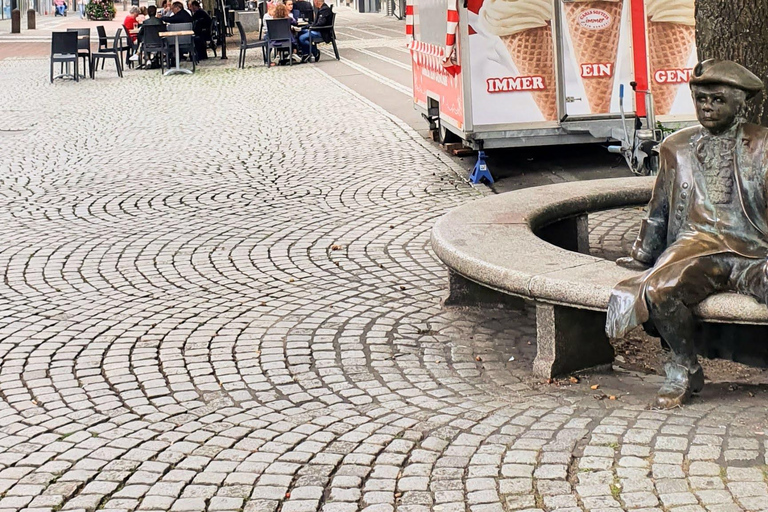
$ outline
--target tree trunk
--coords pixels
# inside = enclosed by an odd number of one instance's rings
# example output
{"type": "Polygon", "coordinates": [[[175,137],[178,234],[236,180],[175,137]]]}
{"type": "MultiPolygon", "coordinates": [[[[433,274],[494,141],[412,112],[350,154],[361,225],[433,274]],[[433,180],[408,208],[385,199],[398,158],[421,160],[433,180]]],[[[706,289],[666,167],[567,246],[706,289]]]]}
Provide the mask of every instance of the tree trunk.
{"type": "MultiPolygon", "coordinates": [[[[733,60],[746,67],[763,80],[764,84],[768,87],[768,11],[768,0],[696,0],[696,41],[699,60],[713,58],[733,60]]],[[[749,102],[749,120],[768,126],[768,95],[764,92],[749,102]]]]}

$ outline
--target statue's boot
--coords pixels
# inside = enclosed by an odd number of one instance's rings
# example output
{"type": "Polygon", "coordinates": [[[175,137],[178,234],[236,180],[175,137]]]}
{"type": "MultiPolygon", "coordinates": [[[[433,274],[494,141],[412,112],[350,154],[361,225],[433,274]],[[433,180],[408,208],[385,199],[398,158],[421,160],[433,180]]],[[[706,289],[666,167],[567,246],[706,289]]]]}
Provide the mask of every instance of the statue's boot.
{"type": "Polygon", "coordinates": [[[656,397],[655,407],[662,409],[671,409],[680,406],[688,401],[692,393],[698,393],[703,389],[704,383],[703,369],[697,363],[693,372],[687,367],[678,363],[672,362],[668,362],[665,366],[666,378],[656,397]]]}

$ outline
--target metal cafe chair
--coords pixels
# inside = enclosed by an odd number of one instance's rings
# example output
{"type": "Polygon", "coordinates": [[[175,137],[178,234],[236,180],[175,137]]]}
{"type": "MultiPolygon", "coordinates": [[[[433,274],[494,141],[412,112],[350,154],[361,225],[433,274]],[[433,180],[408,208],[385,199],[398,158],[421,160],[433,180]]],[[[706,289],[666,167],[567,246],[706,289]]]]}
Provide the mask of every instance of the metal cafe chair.
{"type": "Polygon", "coordinates": [[[78,35],[78,57],[83,59],[83,72],[82,77],[86,76],[86,70],[90,64],[91,57],[90,28],[71,28],[66,30],[69,32],[76,32],[78,35]]]}
{"type": "Polygon", "coordinates": [[[240,51],[239,55],[238,68],[245,68],[245,63],[246,51],[249,49],[258,48],[262,49],[263,56],[265,63],[267,60],[267,56],[266,52],[267,42],[262,40],[248,43],[246,33],[240,21],[236,21],[235,23],[238,29],[240,36],[240,51]]]}
{"type": "Polygon", "coordinates": [[[142,46],[143,58],[145,62],[149,60],[149,55],[154,54],[158,56],[161,66],[161,72],[164,73],[166,66],[170,67],[169,51],[169,45],[165,38],[160,37],[160,33],[166,31],[166,27],[162,25],[151,25],[143,27],[143,39],[142,46]]]}
{"type": "Polygon", "coordinates": [[[271,58],[272,50],[275,50],[276,54],[282,53],[287,49],[289,64],[292,65],[293,61],[291,57],[293,50],[293,39],[290,27],[290,21],[287,17],[283,19],[278,19],[266,20],[268,38],[267,41],[267,62],[271,67],[271,58]]]}
{"type": "MultiPolygon", "coordinates": [[[[319,26],[311,27],[311,30],[321,31],[326,30],[330,35],[330,39],[329,43],[327,43],[323,40],[317,40],[311,37],[309,41],[311,47],[316,48],[317,44],[320,43],[330,44],[332,45],[336,59],[340,60],[339,54],[336,41],[335,28],[334,30],[336,13],[331,12],[330,21],[330,25],[323,26],[319,26]]],[[[311,56],[314,52],[310,52],[311,56]]]]}
{"type": "MultiPolygon", "coordinates": [[[[196,49],[194,42],[194,36],[178,36],[179,54],[187,53],[192,64],[192,71],[196,71],[196,64],[198,60],[196,49]]],[[[173,23],[168,28],[168,32],[187,31],[193,31],[193,23],[173,23]]],[[[175,38],[168,42],[169,47],[175,44],[175,38]]]]}
{"type": "MultiPolygon", "coordinates": [[[[132,65],[128,58],[131,54],[132,48],[132,42],[129,34],[126,31],[125,36],[129,41],[124,45],[122,39],[115,45],[109,46],[108,39],[104,26],[97,26],[97,30],[99,41],[99,52],[108,51],[113,51],[119,53],[121,60],[123,60],[123,52],[127,52],[125,56],[125,61],[129,66],[132,65]]],[[[102,70],[103,68],[103,61],[102,63],[102,70]]]]}
{"type": "Polygon", "coordinates": [[[258,3],[259,21],[260,22],[259,29],[259,39],[261,40],[263,37],[264,17],[267,11],[267,1],[263,1],[258,3]]]}
{"type": "Polygon", "coordinates": [[[71,76],[77,82],[79,82],[79,68],[78,64],[79,60],[78,51],[78,34],[75,32],[53,32],[52,37],[50,63],[50,82],[53,83],[54,78],[61,78],[71,76]],[[54,63],[60,63],[61,67],[61,74],[54,76],[54,63]],[[69,64],[74,63],[74,75],[69,73],[69,64]],[[63,69],[65,62],[67,65],[67,73],[63,73],[63,69]]]}
{"type": "Polygon", "coordinates": [[[99,44],[98,51],[105,51],[108,47],[108,37],[105,28],[102,24],[96,27],[98,36],[99,44]]]}
{"type": "MultiPolygon", "coordinates": [[[[123,45],[122,38],[120,42],[121,49],[126,51],[125,59],[124,63],[130,68],[133,68],[134,62],[130,57],[139,52],[139,46],[138,41],[134,41],[130,34],[126,30],[125,39],[125,45],[123,45]]],[[[122,54],[122,50],[120,53],[122,54]]]]}
{"type": "Polygon", "coordinates": [[[123,76],[122,71],[121,59],[118,50],[121,44],[121,36],[122,28],[118,28],[113,39],[112,47],[106,47],[104,50],[100,49],[96,52],[92,53],[91,60],[92,60],[90,68],[91,74],[91,79],[95,78],[95,73],[98,62],[100,59],[102,62],[102,69],[104,61],[109,59],[114,60],[119,78],[123,76]]]}

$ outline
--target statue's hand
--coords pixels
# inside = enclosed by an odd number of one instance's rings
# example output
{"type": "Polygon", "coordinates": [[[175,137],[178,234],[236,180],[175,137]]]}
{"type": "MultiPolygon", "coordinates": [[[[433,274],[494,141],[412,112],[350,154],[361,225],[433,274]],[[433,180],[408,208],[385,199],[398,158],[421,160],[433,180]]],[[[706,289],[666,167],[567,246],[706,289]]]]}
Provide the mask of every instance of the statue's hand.
{"type": "Polygon", "coordinates": [[[624,268],[631,269],[629,270],[644,271],[651,267],[650,266],[635,259],[631,257],[623,257],[616,260],[616,264],[624,268]]]}

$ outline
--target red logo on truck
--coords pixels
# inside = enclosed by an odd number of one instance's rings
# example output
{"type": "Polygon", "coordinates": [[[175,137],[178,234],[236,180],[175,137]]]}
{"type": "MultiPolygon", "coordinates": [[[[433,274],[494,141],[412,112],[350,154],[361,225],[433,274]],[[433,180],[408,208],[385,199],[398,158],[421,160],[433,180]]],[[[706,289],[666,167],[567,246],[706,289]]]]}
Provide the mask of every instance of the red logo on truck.
{"type": "Polygon", "coordinates": [[[614,66],[613,63],[586,63],[580,65],[581,71],[581,78],[590,78],[611,77],[613,74],[613,70],[614,66]]]}
{"type": "Polygon", "coordinates": [[[600,9],[588,9],[578,14],[578,22],[581,27],[591,30],[601,30],[606,28],[611,25],[612,18],[608,12],[600,9]]]}
{"type": "Polygon", "coordinates": [[[693,69],[687,68],[689,69],[661,69],[654,72],[654,81],[660,84],[672,84],[689,83],[693,69]]]}
{"type": "Polygon", "coordinates": [[[487,84],[487,93],[509,92],[546,90],[543,76],[520,76],[518,77],[490,78],[486,80],[487,84]]]}

